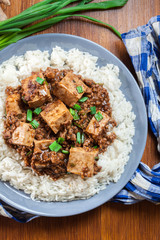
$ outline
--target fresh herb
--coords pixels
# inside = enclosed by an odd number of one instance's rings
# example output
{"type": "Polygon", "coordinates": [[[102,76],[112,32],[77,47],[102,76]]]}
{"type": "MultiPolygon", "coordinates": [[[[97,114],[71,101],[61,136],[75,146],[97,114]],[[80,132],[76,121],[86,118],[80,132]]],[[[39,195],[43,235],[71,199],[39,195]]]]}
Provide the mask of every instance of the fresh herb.
{"type": "Polygon", "coordinates": [[[81,110],[81,106],[77,104],[76,104],[72,107],[78,111],[80,111],[81,110]]]}
{"type": "Polygon", "coordinates": [[[83,89],[82,86],[78,86],[76,87],[78,92],[79,93],[83,93],[83,89]]]}
{"type": "Polygon", "coordinates": [[[80,118],[78,115],[77,111],[73,110],[75,109],[70,108],[69,110],[74,119],[75,120],[79,120],[80,118]]]}
{"type": "Polygon", "coordinates": [[[98,155],[96,158],[95,156],[95,160],[99,160],[99,159],[98,155]]]}
{"type": "Polygon", "coordinates": [[[81,142],[83,145],[84,142],[85,137],[84,139],[84,133],[82,133],[81,138],[81,142]]]}
{"type": "Polygon", "coordinates": [[[42,85],[44,81],[45,80],[39,77],[37,77],[36,80],[38,83],[42,85]]]}
{"type": "Polygon", "coordinates": [[[34,120],[31,122],[29,123],[33,126],[32,127],[36,129],[37,127],[38,129],[39,123],[35,120],[34,120]]]}
{"type": "Polygon", "coordinates": [[[77,143],[81,144],[81,133],[79,132],[77,132],[77,143]]]}
{"type": "Polygon", "coordinates": [[[97,121],[101,121],[103,118],[102,114],[99,112],[98,111],[95,115],[95,117],[97,121]]]}
{"type": "Polygon", "coordinates": [[[30,151],[26,153],[26,156],[30,155],[32,152],[33,151],[30,151]]]}
{"type": "Polygon", "coordinates": [[[79,124],[75,122],[74,121],[74,125],[82,129],[84,128],[79,124]]]}
{"type": "Polygon", "coordinates": [[[58,143],[61,144],[65,141],[65,139],[61,137],[58,138],[58,143]]]}
{"type": "Polygon", "coordinates": [[[66,150],[62,150],[62,153],[67,154],[69,154],[69,151],[66,150]]]}
{"type": "Polygon", "coordinates": [[[36,108],[33,112],[34,114],[39,115],[41,113],[42,109],[40,107],[36,108]]]}
{"type": "Polygon", "coordinates": [[[56,142],[58,141],[54,141],[49,147],[50,150],[56,152],[57,152],[63,147],[61,145],[56,142]]]}
{"type": "Polygon", "coordinates": [[[96,149],[99,147],[97,146],[92,147],[95,149],[96,149]]]}
{"type": "Polygon", "coordinates": [[[79,102],[84,102],[89,99],[87,98],[89,97],[81,97],[83,98],[79,99],[79,102]]]}
{"type": "Polygon", "coordinates": [[[47,83],[46,78],[44,81],[47,86],[48,86],[48,81],[47,83]]]}
{"type": "Polygon", "coordinates": [[[0,22],[0,50],[9,45],[18,41],[19,40],[24,38],[30,35],[46,29],[59,22],[69,17],[81,17],[101,24],[109,28],[121,39],[121,34],[112,26],[96,19],[85,15],[73,14],[76,12],[92,10],[104,10],[117,7],[121,7],[125,5],[128,0],[114,0],[98,2],[89,3],[91,0],[83,0],[75,6],[67,7],[70,3],[77,1],[75,0],[61,0],[57,1],[53,0],[45,0],[40,2],[33,5],[16,16],[6,20],[0,22]],[[39,23],[33,24],[36,20],[39,23]],[[42,21],[38,21],[47,18],[49,18],[42,21]],[[28,27],[31,23],[32,25],[28,27]]]}
{"type": "Polygon", "coordinates": [[[22,96],[22,100],[26,105],[27,102],[24,97],[25,96],[22,96]]]}
{"type": "Polygon", "coordinates": [[[96,106],[92,106],[91,108],[90,106],[91,113],[92,115],[96,114],[96,106]]]}
{"type": "Polygon", "coordinates": [[[32,120],[32,112],[29,108],[27,111],[27,121],[31,122],[32,120]]]}

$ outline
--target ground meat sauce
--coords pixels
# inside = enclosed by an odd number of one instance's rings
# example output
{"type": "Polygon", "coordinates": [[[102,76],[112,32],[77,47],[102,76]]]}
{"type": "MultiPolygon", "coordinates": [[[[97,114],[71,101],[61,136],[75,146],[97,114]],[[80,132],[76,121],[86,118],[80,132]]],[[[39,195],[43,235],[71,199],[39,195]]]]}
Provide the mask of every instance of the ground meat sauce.
{"type": "MultiPolygon", "coordinates": [[[[26,86],[26,91],[20,86],[14,89],[11,87],[6,87],[6,116],[5,116],[3,137],[8,145],[16,150],[21,156],[26,166],[31,167],[39,175],[48,175],[55,180],[67,174],[78,174],[83,178],[92,176],[98,173],[102,169],[97,163],[98,157],[98,153],[103,153],[116,137],[115,133],[111,130],[117,125],[115,121],[112,117],[112,110],[110,105],[108,92],[103,86],[89,79],[83,79],[80,75],[76,75],[70,70],[61,70],[49,68],[44,72],[37,73],[37,76],[43,76],[44,80],[43,84],[33,81],[31,76],[26,86]],[[39,96],[38,91],[44,87],[49,90],[50,98],[40,99],[44,102],[40,107],[42,114],[34,114],[35,108],[29,107],[28,102],[34,98],[39,96]],[[72,106],[66,105],[64,101],[61,101],[61,95],[64,100],[65,91],[70,91],[69,94],[76,99],[76,103],[81,110],[77,110],[72,106]],[[53,94],[53,91],[58,93],[65,84],[65,81],[68,81],[67,76],[72,76],[73,85],[68,89],[62,90],[59,100],[58,95],[53,94]],[[40,126],[34,127],[27,119],[27,109],[32,110],[32,120],[36,120],[40,126]],[[96,111],[101,115],[103,119],[99,121],[94,118],[95,114],[91,113],[91,107],[96,107],[96,111]],[[52,150],[48,147],[54,142],[60,145],[60,150],[52,150]],[[80,82],[84,84],[86,91],[79,93],[77,86],[80,82]],[[71,109],[77,114],[78,118],[75,120],[73,115],[71,109]],[[85,102],[78,101],[86,96],[85,102]],[[56,111],[54,104],[59,104],[56,111]],[[78,133],[82,139],[78,140],[78,133]],[[77,153],[75,157],[74,153],[73,148],[77,153]],[[57,121],[56,116],[60,116],[57,121]]],[[[43,92],[45,97],[46,91],[43,92]]],[[[22,81],[26,84],[25,80],[22,81]]],[[[33,73],[35,78],[35,73],[33,73]]]]}

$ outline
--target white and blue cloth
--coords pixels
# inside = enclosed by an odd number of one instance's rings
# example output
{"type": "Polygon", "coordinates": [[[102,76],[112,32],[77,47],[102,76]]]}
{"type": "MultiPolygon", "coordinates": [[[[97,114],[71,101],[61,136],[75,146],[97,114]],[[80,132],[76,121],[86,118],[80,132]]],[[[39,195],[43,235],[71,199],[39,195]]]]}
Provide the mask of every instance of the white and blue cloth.
{"type": "MultiPolygon", "coordinates": [[[[122,39],[130,56],[132,62],[138,78],[139,85],[141,89],[144,99],[148,116],[148,120],[152,131],[157,139],[158,143],[158,150],[160,153],[160,15],[155,17],[151,18],[147,25],[142,26],[132,30],[126,33],[122,34],[122,39]]],[[[111,201],[118,202],[126,204],[131,204],[136,203],[143,200],[147,200],[157,204],[160,203],[160,163],[156,165],[151,169],[144,163],[140,162],[139,166],[129,182],[127,184],[111,201]]],[[[0,215],[11,218],[17,221],[22,222],[27,222],[37,217],[31,214],[17,210],[7,205],[0,200],[0,215]]]]}

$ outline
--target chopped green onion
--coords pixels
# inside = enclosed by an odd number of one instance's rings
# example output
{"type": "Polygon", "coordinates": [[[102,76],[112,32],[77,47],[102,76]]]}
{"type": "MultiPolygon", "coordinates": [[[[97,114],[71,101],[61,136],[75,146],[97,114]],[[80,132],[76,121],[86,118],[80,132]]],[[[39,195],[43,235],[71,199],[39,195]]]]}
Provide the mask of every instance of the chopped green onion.
{"type": "Polygon", "coordinates": [[[97,146],[92,147],[95,149],[96,149],[99,147],[97,146]]]}
{"type": "Polygon", "coordinates": [[[79,111],[81,110],[81,106],[77,104],[76,104],[72,107],[75,109],[79,111]]]}
{"type": "Polygon", "coordinates": [[[58,139],[58,143],[62,144],[65,140],[64,138],[60,137],[58,139]]]}
{"type": "Polygon", "coordinates": [[[37,108],[32,112],[35,113],[37,115],[39,115],[41,113],[42,109],[39,107],[37,108]]]}
{"type": "Polygon", "coordinates": [[[92,115],[96,114],[96,106],[92,106],[91,108],[90,106],[91,113],[92,115]]]}
{"type": "Polygon", "coordinates": [[[97,121],[101,121],[103,118],[102,114],[99,112],[98,111],[95,115],[95,117],[97,121]]]}
{"type": "Polygon", "coordinates": [[[69,151],[66,150],[62,150],[62,153],[67,154],[69,154],[69,151]]]}
{"type": "Polygon", "coordinates": [[[52,152],[53,151],[57,152],[63,147],[55,141],[49,146],[49,148],[52,152]]]}
{"type": "Polygon", "coordinates": [[[81,133],[79,132],[77,132],[77,143],[81,144],[81,133]]]}
{"type": "Polygon", "coordinates": [[[31,123],[32,119],[32,112],[29,108],[27,111],[27,121],[30,121],[31,123]]]}
{"type": "Polygon", "coordinates": [[[26,156],[30,155],[32,152],[33,151],[29,151],[27,154],[26,152],[26,156]]]}
{"type": "Polygon", "coordinates": [[[83,93],[83,89],[82,86],[78,86],[76,87],[78,92],[79,93],[83,93]]]}
{"type": "Polygon", "coordinates": [[[25,96],[22,96],[22,100],[26,105],[27,102],[24,97],[25,96]]]}
{"type": "Polygon", "coordinates": [[[82,132],[81,141],[82,145],[84,142],[84,134],[82,132]]]}
{"type": "Polygon", "coordinates": [[[37,77],[36,80],[38,83],[42,85],[44,81],[45,80],[39,77],[37,77]]]}
{"type": "Polygon", "coordinates": [[[39,123],[35,120],[34,120],[31,122],[29,123],[33,126],[32,127],[36,129],[37,127],[38,129],[39,123]]]}
{"type": "Polygon", "coordinates": [[[47,86],[48,86],[48,81],[47,83],[46,78],[44,81],[47,86]]]}
{"type": "Polygon", "coordinates": [[[98,160],[99,159],[98,155],[96,158],[95,156],[95,160],[98,160]]]}
{"type": "Polygon", "coordinates": [[[79,99],[79,102],[84,102],[89,99],[87,98],[89,97],[81,97],[83,98],[79,99]]]}
{"type": "Polygon", "coordinates": [[[75,120],[79,120],[80,119],[77,112],[71,108],[69,109],[71,110],[69,110],[74,119],[75,120]]]}
{"type": "Polygon", "coordinates": [[[74,121],[74,125],[82,129],[83,129],[83,127],[77,123],[75,122],[74,121]]]}

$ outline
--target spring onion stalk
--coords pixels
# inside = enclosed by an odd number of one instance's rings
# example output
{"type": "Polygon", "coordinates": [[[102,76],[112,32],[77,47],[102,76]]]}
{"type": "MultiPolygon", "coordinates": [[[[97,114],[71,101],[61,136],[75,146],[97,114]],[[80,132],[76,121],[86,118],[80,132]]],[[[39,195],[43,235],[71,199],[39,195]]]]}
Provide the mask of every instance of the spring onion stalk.
{"type": "Polygon", "coordinates": [[[38,83],[42,85],[44,81],[45,80],[39,77],[37,77],[36,80],[38,83]]]}
{"type": "Polygon", "coordinates": [[[58,138],[58,143],[61,144],[65,141],[65,139],[61,137],[58,138]]]}
{"type": "Polygon", "coordinates": [[[39,115],[41,113],[42,109],[40,107],[36,108],[33,112],[34,114],[39,115]]]}
{"type": "Polygon", "coordinates": [[[34,129],[38,128],[39,124],[35,119],[34,120],[30,122],[30,123],[34,129]]]}
{"type": "Polygon", "coordinates": [[[52,152],[53,151],[57,152],[63,147],[55,141],[49,146],[49,148],[52,152]]]}
{"type": "Polygon", "coordinates": [[[27,121],[31,122],[32,120],[32,110],[28,109],[27,112],[27,121]]]}
{"type": "Polygon", "coordinates": [[[97,112],[94,117],[95,117],[97,121],[101,121],[103,118],[102,114],[99,112],[97,112]]]}
{"type": "Polygon", "coordinates": [[[104,1],[96,3],[89,3],[93,0],[83,0],[79,2],[76,6],[68,7],[69,4],[79,0],[45,0],[36,4],[25,10],[16,16],[6,20],[0,22],[0,50],[9,45],[10,44],[17,42],[17,41],[37,32],[42,31],[63,20],[69,17],[81,17],[86,19],[103,25],[111,29],[117,36],[121,38],[121,34],[112,26],[108,24],[94,18],[84,15],[77,15],[72,13],[83,11],[94,10],[104,10],[124,6],[128,0],[118,0],[104,1]],[[37,21],[50,17],[50,18],[35,24],[33,24],[36,20],[37,21]],[[33,25],[28,27],[31,22],[33,25]]]}
{"type": "Polygon", "coordinates": [[[87,101],[88,99],[88,97],[81,97],[83,98],[79,99],[79,103],[80,101],[81,103],[87,101]]]}

